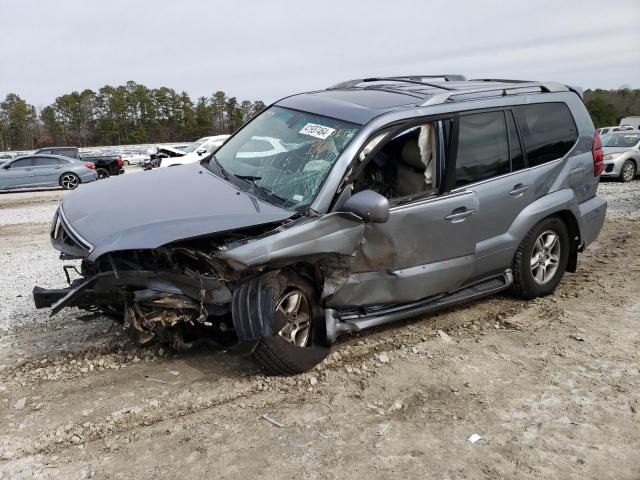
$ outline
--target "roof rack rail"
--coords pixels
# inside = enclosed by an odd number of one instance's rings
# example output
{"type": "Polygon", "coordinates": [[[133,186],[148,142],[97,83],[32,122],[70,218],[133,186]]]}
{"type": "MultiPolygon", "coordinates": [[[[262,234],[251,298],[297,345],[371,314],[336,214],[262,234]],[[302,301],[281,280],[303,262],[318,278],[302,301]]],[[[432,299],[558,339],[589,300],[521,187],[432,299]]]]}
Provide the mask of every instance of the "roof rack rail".
{"type": "Polygon", "coordinates": [[[347,88],[352,88],[362,83],[385,81],[390,81],[411,83],[449,90],[447,87],[420,80],[426,78],[432,79],[441,78],[445,80],[445,82],[456,81],[465,81],[466,79],[463,75],[455,74],[443,74],[441,75],[413,75],[403,76],[381,77],[373,77],[350,80],[339,83],[329,87],[327,90],[347,88]]]}
{"type": "Polygon", "coordinates": [[[467,81],[473,82],[471,81],[482,82],[488,82],[509,83],[531,83],[533,82],[528,80],[514,79],[507,79],[487,78],[473,78],[475,79],[470,79],[467,81]]]}
{"type": "Polygon", "coordinates": [[[467,89],[450,90],[445,92],[434,94],[420,106],[429,106],[442,104],[456,96],[472,95],[478,93],[500,92],[495,96],[503,96],[537,92],[545,93],[569,91],[566,86],[558,83],[548,82],[543,83],[537,82],[516,82],[515,86],[504,86],[482,87],[467,89]]]}

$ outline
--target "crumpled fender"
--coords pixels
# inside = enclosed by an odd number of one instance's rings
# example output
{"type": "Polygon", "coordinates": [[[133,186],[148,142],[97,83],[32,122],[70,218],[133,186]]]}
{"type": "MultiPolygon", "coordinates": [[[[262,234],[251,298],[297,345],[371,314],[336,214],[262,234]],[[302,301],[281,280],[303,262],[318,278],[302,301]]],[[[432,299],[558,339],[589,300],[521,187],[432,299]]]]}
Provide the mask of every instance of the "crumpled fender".
{"type": "Polygon", "coordinates": [[[351,213],[335,212],[295,224],[277,233],[272,234],[217,254],[217,257],[229,264],[234,270],[239,271],[263,265],[285,265],[304,260],[313,261],[323,257],[336,255],[349,256],[353,255],[363,238],[365,223],[361,218],[351,213]]]}

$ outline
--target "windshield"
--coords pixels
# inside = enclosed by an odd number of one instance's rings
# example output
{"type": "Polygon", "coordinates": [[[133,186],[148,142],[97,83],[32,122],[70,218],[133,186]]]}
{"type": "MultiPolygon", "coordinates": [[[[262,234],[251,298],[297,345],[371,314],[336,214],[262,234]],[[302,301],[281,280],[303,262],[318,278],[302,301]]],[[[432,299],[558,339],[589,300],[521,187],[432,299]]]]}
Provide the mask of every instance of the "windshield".
{"type": "Polygon", "coordinates": [[[613,133],[609,133],[602,136],[602,147],[625,147],[630,148],[637,144],[640,140],[640,133],[615,132],[613,133]]]}
{"type": "Polygon", "coordinates": [[[210,167],[215,170],[217,162],[228,173],[243,180],[243,184],[253,193],[264,196],[270,201],[286,208],[295,209],[309,204],[314,198],[324,179],[343,150],[360,129],[358,125],[313,114],[291,110],[280,107],[271,107],[256,118],[220,147],[209,162],[210,167]]]}
{"type": "Polygon", "coordinates": [[[202,144],[207,141],[208,137],[204,137],[204,138],[199,139],[185,147],[182,150],[188,153],[195,151],[202,144]]]}

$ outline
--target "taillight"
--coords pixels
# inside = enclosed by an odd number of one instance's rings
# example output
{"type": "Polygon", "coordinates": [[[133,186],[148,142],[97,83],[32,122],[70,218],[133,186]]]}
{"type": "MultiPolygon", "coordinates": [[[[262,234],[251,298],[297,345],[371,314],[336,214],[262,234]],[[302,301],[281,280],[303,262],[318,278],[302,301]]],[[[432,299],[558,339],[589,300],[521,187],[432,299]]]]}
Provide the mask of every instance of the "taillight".
{"type": "Polygon", "coordinates": [[[90,162],[86,162],[88,163],[85,163],[85,167],[91,169],[95,169],[95,164],[90,162]]]}
{"type": "Polygon", "coordinates": [[[593,144],[592,148],[592,152],[594,167],[594,177],[600,176],[604,169],[604,165],[603,161],[604,155],[600,137],[600,135],[596,132],[594,136],[593,144]]]}
{"type": "Polygon", "coordinates": [[[119,168],[121,168],[123,165],[123,161],[121,156],[119,156],[117,162],[119,168]]]}

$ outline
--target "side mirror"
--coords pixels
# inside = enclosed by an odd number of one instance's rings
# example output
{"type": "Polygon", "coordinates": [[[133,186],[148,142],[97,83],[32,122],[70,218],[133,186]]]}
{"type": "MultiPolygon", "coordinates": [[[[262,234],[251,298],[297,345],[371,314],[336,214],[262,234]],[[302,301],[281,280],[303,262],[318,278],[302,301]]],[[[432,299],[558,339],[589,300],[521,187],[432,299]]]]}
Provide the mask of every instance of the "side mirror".
{"type": "Polygon", "coordinates": [[[197,150],[198,155],[200,155],[200,156],[206,153],[208,151],[204,148],[201,148],[197,150]]]}
{"type": "Polygon", "coordinates": [[[6,163],[8,164],[2,166],[3,169],[9,169],[10,167],[10,163],[6,163]]]}
{"type": "Polygon", "coordinates": [[[387,198],[371,190],[365,190],[355,194],[348,199],[340,210],[346,212],[350,212],[355,214],[362,218],[365,222],[384,223],[388,220],[390,207],[387,198]]]}

